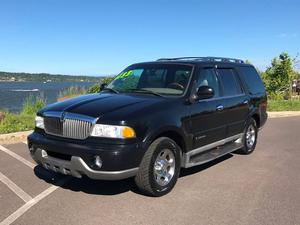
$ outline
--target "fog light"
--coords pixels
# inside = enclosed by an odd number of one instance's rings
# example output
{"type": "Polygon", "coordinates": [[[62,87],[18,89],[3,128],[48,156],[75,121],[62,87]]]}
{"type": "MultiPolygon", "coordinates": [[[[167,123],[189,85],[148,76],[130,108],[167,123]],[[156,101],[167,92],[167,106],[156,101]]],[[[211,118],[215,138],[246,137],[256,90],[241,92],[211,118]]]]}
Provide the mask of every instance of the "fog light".
{"type": "Polygon", "coordinates": [[[95,165],[100,168],[102,167],[102,161],[100,157],[101,156],[95,156],[95,165]]]}
{"type": "Polygon", "coordinates": [[[30,153],[33,154],[35,149],[33,149],[35,148],[31,146],[29,149],[30,153]]]}
{"type": "Polygon", "coordinates": [[[43,158],[47,157],[48,155],[46,151],[45,150],[41,150],[41,154],[43,158]]]}

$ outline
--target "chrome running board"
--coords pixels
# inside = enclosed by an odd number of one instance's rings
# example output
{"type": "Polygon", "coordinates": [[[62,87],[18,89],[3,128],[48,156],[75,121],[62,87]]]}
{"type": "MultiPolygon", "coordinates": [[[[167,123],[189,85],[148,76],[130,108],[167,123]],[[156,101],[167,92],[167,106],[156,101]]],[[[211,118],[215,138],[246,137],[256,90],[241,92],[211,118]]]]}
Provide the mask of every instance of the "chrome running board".
{"type": "Polygon", "coordinates": [[[242,141],[243,132],[242,134],[235,135],[219,141],[206,145],[183,154],[183,156],[182,167],[187,168],[206,163],[213,160],[239,149],[243,146],[242,141]]]}

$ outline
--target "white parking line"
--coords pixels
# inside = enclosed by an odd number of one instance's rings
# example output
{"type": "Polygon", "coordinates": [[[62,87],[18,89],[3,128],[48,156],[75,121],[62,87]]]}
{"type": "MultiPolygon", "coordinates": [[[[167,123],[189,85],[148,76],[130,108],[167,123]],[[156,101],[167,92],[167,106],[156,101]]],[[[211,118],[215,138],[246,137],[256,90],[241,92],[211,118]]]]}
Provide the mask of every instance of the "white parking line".
{"type": "Polygon", "coordinates": [[[20,161],[26,165],[33,169],[36,165],[33,163],[27,160],[15,153],[11,151],[3,146],[0,145],[0,150],[8,154],[16,159],[20,161]]]}
{"type": "Polygon", "coordinates": [[[63,185],[68,181],[72,178],[71,177],[67,177],[67,178],[61,180],[57,182],[58,187],[53,185],[47,189],[40,194],[35,197],[22,206],[17,210],[1,222],[0,221],[0,225],[10,225],[32,207],[44,198],[46,197],[57,189],[59,188],[59,186],[63,185]]]}
{"type": "Polygon", "coordinates": [[[0,181],[2,182],[17,195],[25,202],[30,202],[28,201],[32,200],[32,197],[30,195],[25,192],[13,182],[3,174],[0,171],[0,181]]]}

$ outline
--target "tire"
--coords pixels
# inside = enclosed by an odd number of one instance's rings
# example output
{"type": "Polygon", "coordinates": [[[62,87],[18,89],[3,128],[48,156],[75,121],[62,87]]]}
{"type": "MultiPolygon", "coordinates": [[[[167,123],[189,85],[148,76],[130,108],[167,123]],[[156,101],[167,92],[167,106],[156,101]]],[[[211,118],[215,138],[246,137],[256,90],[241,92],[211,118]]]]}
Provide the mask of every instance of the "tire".
{"type": "Polygon", "coordinates": [[[181,157],[181,150],[179,146],[171,139],[166,137],[160,137],[153,142],[149,147],[144,156],[140,165],[139,170],[135,178],[135,182],[138,188],[145,194],[151,196],[157,197],[162,196],[168,193],[172,190],[176,183],[179,175],[181,163],[180,161],[181,157]]]}
{"type": "Polygon", "coordinates": [[[252,117],[247,124],[244,131],[242,142],[243,142],[243,147],[237,152],[246,155],[251,154],[255,149],[257,142],[257,138],[258,130],[256,122],[252,117]]]}

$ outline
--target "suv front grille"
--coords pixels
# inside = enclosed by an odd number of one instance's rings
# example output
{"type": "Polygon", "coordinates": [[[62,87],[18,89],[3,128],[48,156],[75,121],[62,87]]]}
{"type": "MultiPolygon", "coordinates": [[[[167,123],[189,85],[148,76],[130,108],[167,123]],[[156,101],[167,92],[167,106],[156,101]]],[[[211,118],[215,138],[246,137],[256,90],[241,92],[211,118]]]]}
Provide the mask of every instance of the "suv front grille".
{"type": "Polygon", "coordinates": [[[45,131],[46,133],[51,135],[74,139],[80,139],[82,140],[88,138],[91,132],[93,124],[91,121],[87,121],[79,119],[68,118],[62,119],[58,117],[45,117],[44,119],[45,131]]]}

